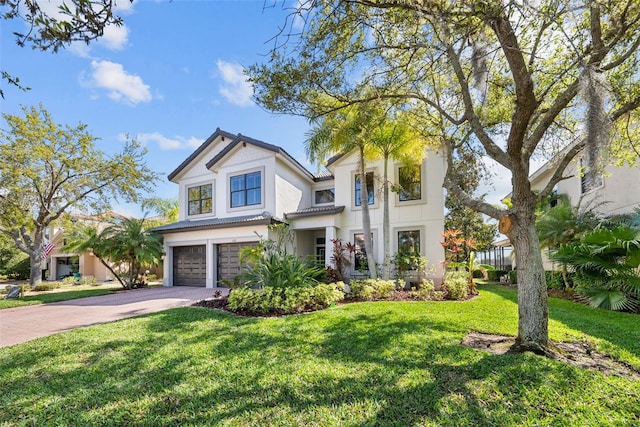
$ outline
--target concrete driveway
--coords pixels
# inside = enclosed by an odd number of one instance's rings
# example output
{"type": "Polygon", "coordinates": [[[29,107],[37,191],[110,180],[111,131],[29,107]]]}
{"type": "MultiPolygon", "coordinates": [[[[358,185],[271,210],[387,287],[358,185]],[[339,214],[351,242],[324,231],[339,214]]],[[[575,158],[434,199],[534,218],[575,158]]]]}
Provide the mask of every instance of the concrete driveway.
{"type": "Polygon", "coordinates": [[[186,306],[203,299],[212,298],[216,290],[220,290],[224,296],[229,291],[224,288],[210,289],[199,287],[182,287],[156,287],[126,291],[118,291],[111,295],[91,297],[59,302],[0,310],[0,347],[5,347],[76,328],[97,324],[160,311],[175,307],[186,306]]]}

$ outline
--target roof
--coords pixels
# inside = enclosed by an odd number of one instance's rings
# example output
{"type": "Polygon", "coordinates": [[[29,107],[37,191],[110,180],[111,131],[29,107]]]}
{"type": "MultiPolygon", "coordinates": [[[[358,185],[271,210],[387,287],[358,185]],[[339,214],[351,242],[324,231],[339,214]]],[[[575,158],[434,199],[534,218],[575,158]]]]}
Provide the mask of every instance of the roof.
{"type": "Polygon", "coordinates": [[[244,145],[249,144],[257,147],[280,155],[296,167],[304,175],[308,177],[309,179],[314,180],[315,176],[310,172],[295,159],[283,149],[281,147],[271,144],[239,134],[227,146],[205,165],[209,170],[213,167],[241,143],[244,145]]]}
{"type": "Polygon", "coordinates": [[[217,128],[215,132],[172,172],[167,177],[171,181],[219,137],[231,139],[231,141],[223,150],[206,163],[206,167],[210,169],[241,143],[248,144],[270,151],[283,157],[304,175],[311,180],[316,182],[329,180],[333,179],[333,176],[324,172],[315,175],[310,172],[299,162],[281,147],[240,134],[235,134],[227,132],[217,128]]]}
{"type": "Polygon", "coordinates": [[[236,135],[222,130],[218,127],[215,132],[188,157],[172,172],[168,175],[168,179],[171,181],[190,163],[207,148],[219,137],[225,137],[231,140],[235,139],[236,135]]]}
{"type": "Polygon", "coordinates": [[[239,227],[247,225],[256,225],[269,224],[280,221],[267,212],[255,215],[249,215],[224,218],[214,218],[198,220],[186,220],[160,226],[153,228],[153,231],[161,234],[174,232],[203,230],[224,228],[235,227],[239,227]]]}
{"type": "Polygon", "coordinates": [[[320,207],[314,207],[302,209],[294,212],[285,213],[285,219],[292,219],[308,217],[327,215],[334,215],[342,212],[346,208],[343,206],[324,206],[320,207]]]}

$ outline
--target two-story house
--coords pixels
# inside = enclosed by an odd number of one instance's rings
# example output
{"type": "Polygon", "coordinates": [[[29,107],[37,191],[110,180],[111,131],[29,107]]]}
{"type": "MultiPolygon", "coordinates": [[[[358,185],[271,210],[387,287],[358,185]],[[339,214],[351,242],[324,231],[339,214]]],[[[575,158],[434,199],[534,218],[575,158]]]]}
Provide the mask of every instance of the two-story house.
{"type": "MultiPolygon", "coordinates": [[[[362,246],[362,222],[357,154],[350,153],[330,159],[327,173],[313,174],[280,147],[238,134],[217,130],[167,177],[179,186],[180,215],[178,221],[154,229],[164,235],[165,254],[164,267],[164,286],[182,285],[216,287],[226,280],[230,280],[240,272],[238,252],[244,246],[255,245],[260,238],[270,238],[268,225],[281,222],[288,223],[295,232],[295,251],[300,256],[310,255],[324,258],[324,265],[331,265],[331,241],[336,238],[362,246]]],[[[426,257],[435,271],[435,280],[441,280],[442,273],[440,261],[445,257],[440,242],[444,219],[442,183],[445,167],[443,156],[431,151],[424,161],[407,173],[401,173],[402,164],[392,164],[390,179],[405,189],[398,193],[391,193],[390,218],[392,237],[392,254],[399,250],[415,250],[426,257]]],[[[367,164],[366,180],[372,189],[369,196],[374,256],[379,263],[383,260],[382,237],[383,213],[381,191],[382,161],[367,164]]]]}
{"type": "MultiPolygon", "coordinates": [[[[564,178],[554,187],[554,193],[568,196],[571,206],[578,206],[582,209],[592,209],[604,216],[629,213],[640,206],[640,167],[607,165],[603,171],[589,171],[584,153],[579,153],[570,163],[563,173],[564,178]]],[[[540,191],[547,185],[555,171],[557,158],[553,158],[544,164],[529,177],[534,191],[540,191]]],[[[495,245],[499,248],[505,248],[508,254],[511,250],[511,244],[508,238],[503,238],[496,241],[495,245]]],[[[558,268],[548,258],[546,250],[542,250],[545,270],[553,270],[558,268]]],[[[505,198],[511,197],[510,193],[505,198]]]]}

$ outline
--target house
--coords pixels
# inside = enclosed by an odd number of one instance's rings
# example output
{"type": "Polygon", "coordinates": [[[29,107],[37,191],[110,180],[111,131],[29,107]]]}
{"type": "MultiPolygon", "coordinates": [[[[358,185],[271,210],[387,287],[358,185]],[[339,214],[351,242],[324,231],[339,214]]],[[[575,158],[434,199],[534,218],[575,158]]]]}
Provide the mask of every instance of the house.
{"type": "MultiPolygon", "coordinates": [[[[43,279],[50,280],[59,280],[63,278],[74,274],[78,274],[83,277],[92,277],[99,281],[106,281],[113,280],[112,275],[106,267],[89,251],[83,253],[65,252],[62,249],[66,243],[65,234],[65,228],[59,224],[57,224],[48,228],[45,234],[45,238],[49,240],[49,244],[45,247],[46,263],[46,272],[43,279]]],[[[99,230],[111,224],[112,219],[124,218],[123,216],[113,212],[108,212],[97,215],[85,215],[74,213],[69,216],[72,223],[81,222],[97,226],[99,230]]]]}
{"type": "MultiPolygon", "coordinates": [[[[608,165],[602,172],[592,172],[587,169],[585,155],[581,153],[575,157],[566,169],[563,175],[566,178],[559,182],[554,189],[554,193],[567,195],[574,207],[580,204],[581,207],[592,208],[604,215],[609,215],[629,213],[640,205],[640,168],[636,167],[608,165]]],[[[531,176],[532,188],[540,191],[549,181],[555,169],[553,159],[541,167],[531,176]]]]}
{"type": "MultiPolygon", "coordinates": [[[[318,256],[323,265],[331,265],[331,240],[338,239],[362,246],[362,226],[357,155],[351,152],[331,159],[326,173],[312,174],[293,157],[280,147],[245,136],[218,129],[167,177],[179,186],[179,221],[155,228],[164,238],[165,251],[164,270],[164,286],[184,285],[213,287],[221,286],[240,272],[239,251],[242,247],[255,245],[260,238],[269,238],[269,224],[288,223],[295,234],[294,244],[297,256],[318,256]]],[[[429,260],[437,279],[442,277],[440,262],[445,256],[439,242],[443,228],[443,181],[445,166],[443,157],[432,151],[424,161],[409,174],[400,174],[402,165],[394,164],[390,175],[397,183],[400,175],[409,177],[402,184],[406,191],[392,194],[394,198],[390,204],[390,221],[392,229],[392,255],[400,248],[419,251],[429,260]]],[[[382,166],[382,161],[368,164],[366,178],[373,186],[370,196],[374,256],[379,263],[383,260],[382,241],[383,212],[379,189],[382,166]]]]}
{"type": "MultiPolygon", "coordinates": [[[[579,206],[584,209],[592,209],[605,216],[629,213],[640,206],[640,167],[607,165],[602,172],[589,171],[584,153],[579,153],[570,163],[563,173],[564,178],[554,188],[554,194],[567,195],[572,206],[579,206]]],[[[549,181],[555,170],[555,158],[547,162],[530,176],[533,191],[541,191],[549,181]]],[[[508,239],[503,238],[494,242],[495,246],[510,251],[511,245],[508,239]]],[[[543,250],[543,262],[546,270],[553,270],[556,266],[548,259],[547,252],[543,250]]]]}

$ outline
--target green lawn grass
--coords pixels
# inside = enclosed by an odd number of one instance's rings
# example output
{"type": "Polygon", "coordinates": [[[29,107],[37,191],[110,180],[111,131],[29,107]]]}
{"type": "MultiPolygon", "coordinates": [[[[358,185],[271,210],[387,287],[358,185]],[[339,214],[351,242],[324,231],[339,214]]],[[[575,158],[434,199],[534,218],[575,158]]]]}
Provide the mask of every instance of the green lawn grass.
{"type": "MultiPolygon", "coordinates": [[[[460,346],[461,339],[471,330],[515,335],[518,327],[515,290],[499,286],[480,286],[480,297],[464,302],[378,302],[339,305],[325,311],[279,318],[246,318],[203,308],[178,308],[159,313],[67,332],[0,350],[0,425],[15,425],[280,426],[632,426],[640,425],[640,382],[575,367],[531,354],[494,355],[460,346]]],[[[640,318],[636,315],[601,311],[567,301],[550,298],[550,335],[553,340],[585,339],[618,358],[640,369],[640,318]]]]}
{"type": "MultiPolygon", "coordinates": [[[[122,286],[117,282],[103,283],[95,285],[91,284],[83,285],[65,284],[60,288],[49,291],[28,291],[23,298],[15,300],[4,300],[4,295],[0,295],[0,310],[2,309],[47,303],[64,301],[81,298],[111,294],[115,291],[122,289],[122,286]]],[[[158,285],[154,282],[153,286],[158,285]]]]}

